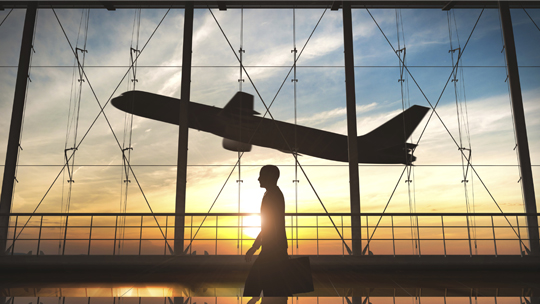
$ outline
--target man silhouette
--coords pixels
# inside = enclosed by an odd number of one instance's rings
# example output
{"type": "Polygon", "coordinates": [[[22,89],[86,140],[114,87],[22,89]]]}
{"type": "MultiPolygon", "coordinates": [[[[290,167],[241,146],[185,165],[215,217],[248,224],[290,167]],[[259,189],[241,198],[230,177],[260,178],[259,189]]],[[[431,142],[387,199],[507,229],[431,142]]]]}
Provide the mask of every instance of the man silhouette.
{"type": "Polygon", "coordinates": [[[260,187],[267,189],[261,203],[261,230],[253,245],[247,252],[245,258],[246,262],[250,262],[255,252],[262,246],[261,252],[252,267],[245,283],[244,296],[249,296],[258,297],[262,290],[265,297],[269,296],[274,297],[285,297],[291,295],[286,284],[286,275],[288,258],[287,247],[288,249],[285,227],[285,206],[284,197],[277,183],[280,173],[278,167],[271,165],[261,167],[259,179],[260,187]]]}

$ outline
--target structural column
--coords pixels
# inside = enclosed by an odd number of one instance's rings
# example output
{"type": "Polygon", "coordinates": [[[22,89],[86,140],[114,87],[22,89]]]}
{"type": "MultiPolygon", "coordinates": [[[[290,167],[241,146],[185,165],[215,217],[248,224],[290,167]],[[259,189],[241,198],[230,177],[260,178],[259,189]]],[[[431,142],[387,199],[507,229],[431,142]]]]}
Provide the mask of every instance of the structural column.
{"type": "Polygon", "coordinates": [[[516,54],[511,16],[508,2],[502,0],[499,5],[501,24],[504,40],[507,68],[508,78],[511,100],[517,143],[517,147],[521,178],[521,182],[526,213],[528,214],[527,219],[530,244],[530,250],[532,255],[540,255],[540,250],[538,222],[536,203],[532,172],[528,142],[524,112],[522,96],[516,54]]]}
{"type": "MultiPolygon", "coordinates": [[[[349,174],[350,186],[350,195],[351,213],[356,214],[360,213],[360,195],[359,184],[358,161],[358,148],[357,137],[356,114],[355,86],[354,67],[353,37],[352,28],[352,24],[351,7],[349,1],[343,1],[343,22],[344,44],[344,54],[346,90],[347,125],[348,135],[349,174]]],[[[351,216],[352,247],[353,255],[362,255],[361,222],[360,216],[351,216]]]]}
{"type": "Polygon", "coordinates": [[[34,32],[37,7],[35,2],[30,2],[27,7],[24,26],[15,89],[14,99],[7,148],[0,201],[0,255],[5,253],[6,249],[9,224],[9,215],[11,211],[14,183],[16,176],[16,169],[20,144],[21,131],[22,125],[30,63],[34,32]]]}
{"type": "Polygon", "coordinates": [[[184,250],[184,236],[186,197],[187,167],[188,133],[188,110],[190,98],[191,67],[192,57],[192,47],[193,17],[194,13],[193,2],[188,1],[185,6],[184,21],[183,46],[181,85],[181,97],[179,119],[179,134],[178,149],[177,172],[176,201],[175,210],[176,214],[175,219],[175,236],[174,249],[175,255],[182,255],[184,250]]]}

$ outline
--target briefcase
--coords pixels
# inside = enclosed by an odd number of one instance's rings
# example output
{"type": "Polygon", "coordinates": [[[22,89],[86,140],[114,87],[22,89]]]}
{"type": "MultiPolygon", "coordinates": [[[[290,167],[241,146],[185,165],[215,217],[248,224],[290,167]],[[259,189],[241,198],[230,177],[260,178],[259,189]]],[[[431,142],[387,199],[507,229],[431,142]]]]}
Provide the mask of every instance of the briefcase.
{"type": "Polygon", "coordinates": [[[310,262],[308,257],[296,257],[288,260],[288,269],[286,270],[287,274],[286,278],[289,291],[292,294],[311,292],[314,291],[313,281],[311,271],[310,262]]]}

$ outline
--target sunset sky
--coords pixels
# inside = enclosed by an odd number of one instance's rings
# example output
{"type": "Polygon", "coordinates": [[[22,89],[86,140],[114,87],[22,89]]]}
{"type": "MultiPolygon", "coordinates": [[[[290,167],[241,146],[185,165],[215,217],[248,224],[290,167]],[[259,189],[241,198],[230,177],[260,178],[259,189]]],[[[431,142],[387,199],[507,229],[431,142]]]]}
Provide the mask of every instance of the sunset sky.
{"type": "MultiPolygon", "coordinates": [[[[452,70],[448,20],[449,16],[453,48],[464,47],[469,36],[458,77],[458,101],[468,115],[459,117],[469,125],[473,164],[478,176],[469,174],[468,193],[477,213],[499,211],[480,179],[504,212],[523,212],[523,208],[508,92],[498,10],[486,9],[470,34],[482,10],[454,10],[450,15],[440,10],[390,10],[372,9],[371,13],[394,47],[398,49],[398,28],[401,48],[406,47],[406,62],[411,73],[404,85],[406,106],[416,104],[429,107],[413,77],[432,104],[436,103],[452,70]]],[[[66,138],[73,142],[74,126],[67,132],[69,107],[78,86],[73,54],[52,9],[40,9],[38,13],[24,124],[13,205],[14,212],[32,212],[63,167],[66,138]]],[[[460,151],[435,115],[428,123],[429,112],[411,138],[415,143],[425,126],[425,132],[415,153],[417,157],[410,191],[401,175],[403,165],[360,165],[361,211],[381,213],[389,200],[388,212],[410,212],[409,196],[417,212],[466,212],[460,151]],[[397,183],[397,190],[390,201],[391,193],[397,183]]],[[[296,48],[300,51],[323,13],[321,21],[297,63],[297,123],[302,125],[346,135],[345,80],[341,11],[311,9],[295,11],[296,48]]],[[[286,76],[293,63],[293,11],[289,9],[265,10],[245,9],[243,13],[243,61],[253,85],[244,74],[243,90],[255,96],[255,110],[264,114],[264,105],[255,92],[256,88],[268,106],[284,81],[284,85],[270,110],[275,119],[294,123],[293,75],[286,76]]],[[[89,80],[83,83],[77,143],[100,112],[91,85],[101,104],[131,88],[130,76],[122,79],[129,66],[135,10],[109,10],[90,10],[86,45],[85,70],[89,80]]],[[[365,134],[402,111],[399,60],[365,9],[354,9],[353,20],[358,135],[365,134]]],[[[122,193],[122,153],[104,117],[100,116],[76,152],[70,212],[119,212],[122,193]]],[[[178,127],[144,118],[133,117],[131,165],[154,212],[174,212],[178,127]]],[[[146,43],[163,16],[167,15],[139,57],[136,89],[179,98],[182,60],[183,10],[146,9],[141,12],[139,50],[146,43]]],[[[191,129],[189,134],[187,212],[207,212],[225,183],[224,189],[217,200],[212,212],[238,212],[238,167],[225,185],[238,155],[221,147],[221,137],[191,129]]],[[[223,108],[238,89],[239,63],[209,11],[197,8],[194,21],[191,101],[223,108]]],[[[540,192],[540,32],[522,9],[512,9],[512,14],[537,201],[540,192]]],[[[261,165],[274,164],[281,168],[280,186],[286,197],[286,212],[324,212],[302,171],[298,169],[298,200],[296,205],[294,181],[294,156],[271,149],[255,147],[242,157],[240,211],[258,212],[263,192],[256,180],[261,165]]],[[[0,157],[4,161],[25,10],[14,10],[0,27],[0,157]]],[[[300,155],[299,161],[329,212],[349,212],[349,184],[347,164],[300,155]]],[[[56,13],[73,47],[84,48],[84,27],[79,29],[84,10],[58,9],[56,13]]],[[[450,81],[436,110],[455,139],[459,142],[454,84],[450,81]]],[[[241,10],[230,9],[226,11],[213,11],[236,52],[240,47],[241,10]]],[[[39,207],[37,212],[59,212],[67,199],[67,173],[62,173],[39,207]]],[[[104,111],[121,145],[125,130],[125,114],[108,103],[104,111]]],[[[150,211],[135,181],[131,178],[127,212],[145,212],[150,211]]],[[[540,9],[526,9],[536,24],[540,24],[540,9]]],[[[0,21],[11,11],[0,11],[0,21]]],[[[463,135],[464,146],[468,146],[468,138],[463,135]]]]}

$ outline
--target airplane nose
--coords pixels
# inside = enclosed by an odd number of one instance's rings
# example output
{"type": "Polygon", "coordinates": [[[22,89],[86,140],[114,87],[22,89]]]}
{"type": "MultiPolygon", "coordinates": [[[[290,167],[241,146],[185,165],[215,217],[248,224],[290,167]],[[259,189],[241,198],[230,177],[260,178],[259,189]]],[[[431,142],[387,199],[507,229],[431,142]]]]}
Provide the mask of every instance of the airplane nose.
{"type": "Polygon", "coordinates": [[[114,98],[111,100],[111,104],[115,107],[123,111],[129,112],[127,111],[130,110],[130,107],[128,106],[131,98],[128,96],[132,95],[132,92],[125,92],[119,96],[114,98]]]}

